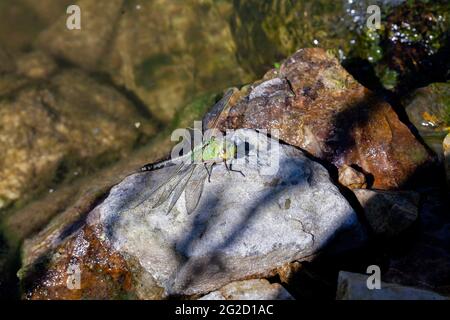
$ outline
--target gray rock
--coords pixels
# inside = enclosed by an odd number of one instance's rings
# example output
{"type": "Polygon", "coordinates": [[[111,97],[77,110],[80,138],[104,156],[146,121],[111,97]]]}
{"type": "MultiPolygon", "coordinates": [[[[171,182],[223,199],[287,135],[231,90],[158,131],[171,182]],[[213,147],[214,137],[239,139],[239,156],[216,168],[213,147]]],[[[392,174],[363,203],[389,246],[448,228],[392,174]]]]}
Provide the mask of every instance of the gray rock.
{"type": "MultiPolygon", "coordinates": [[[[170,215],[166,214],[167,204],[152,210],[155,199],[127,212],[123,212],[123,207],[129,203],[133,195],[142,193],[145,182],[156,185],[168,179],[173,170],[163,169],[148,175],[132,175],[112,190],[109,197],[91,216],[90,223],[105,225],[104,232],[117,252],[136,257],[145,270],[150,273],[169,294],[191,295],[213,290],[229,282],[260,274],[264,275],[287,262],[307,258],[323,248],[335,234],[341,231],[355,232],[356,240],[361,240],[362,236],[355,213],[329,179],[327,171],[318,164],[307,159],[302,152],[291,147],[280,146],[280,170],[273,176],[264,176],[259,173],[260,166],[251,163],[238,168],[245,173],[245,177],[237,173],[228,172],[223,164],[214,168],[211,183],[205,183],[203,194],[196,210],[190,216],[186,213],[185,200],[182,195],[170,215]]],[[[252,147],[266,137],[249,130],[238,130],[233,140],[248,134],[252,147]]]]}
{"type": "MultiPolygon", "coordinates": [[[[210,182],[206,182],[198,206],[189,216],[186,211],[184,192],[180,197],[172,211],[167,215],[167,202],[153,209],[156,199],[148,195],[152,187],[166,181],[173,173],[174,167],[168,167],[147,173],[133,174],[111,189],[108,197],[88,215],[84,229],[95,230],[95,236],[109,251],[124,258],[132,271],[134,279],[140,279],[141,292],[154,292],[153,288],[163,288],[161,297],[201,295],[218,289],[231,282],[250,278],[265,277],[275,274],[277,268],[291,261],[309,260],[334,240],[348,240],[340,243],[339,250],[362,244],[367,239],[354,211],[329,178],[327,170],[319,164],[309,159],[299,150],[290,146],[279,145],[279,170],[270,176],[266,168],[255,162],[253,150],[247,159],[248,163],[235,164],[232,169],[244,171],[245,177],[236,172],[228,172],[223,164],[215,165],[210,182]]],[[[64,237],[72,239],[77,236],[77,232],[69,237],[65,235],[53,236],[55,247],[54,252],[66,252],[61,255],[51,254],[56,258],[46,268],[45,275],[39,279],[26,279],[34,285],[28,290],[39,296],[45,288],[45,297],[52,296],[52,291],[58,291],[60,298],[64,289],[52,288],[52,277],[64,273],[74,251],[70,247],[65,250],[64,237]]],[[[241,146],[246,136],[251,150],[259,143],[263,142],[268,137],[251,130],[239,130],[227,136],[241,146]]],[[[84,261],[98,261],[95,257],[76,256],[82,270],[84,261]]],[[[96,255],[95,250],[85,255],[96,255]]],[[[88,285],[82,290],[91,290],[88,285]]],[[[268,154],[262,152],[261,159],[268,154]]],[[[22,270],[33,270],[26,267],[22,270]]]]}
{"type": "Polygon", "coordinates": [[[266,279],[251,279],[253,280],[248,280],[233,282],[200,298],[199,300],[295,300],[285,288],[277,283],[270,284],[266,279]]]}
{"type": "Polygon", "coordinates": [[[420,197],[417,193],[410,191],[388,191],[359,189],[354,189],[353,191],[364,210],[366,219],[374,232],[378,235],[387,237],[391,237],[399,234],[410,227],[418,219],[418,208],[420,197]]]}
{"type": "Polygon", "coordinates": [[[367,288],[367,280],[369,275],[358,274],[349,272],[341,271],[338,278],[337,299],[342,300],[446,300],[449,298],[430,291],[424,290],[411,287],[403,286],[391,283],[387,283],[381,282],[381,289],[375,289],[371,290],[367,288]]]}

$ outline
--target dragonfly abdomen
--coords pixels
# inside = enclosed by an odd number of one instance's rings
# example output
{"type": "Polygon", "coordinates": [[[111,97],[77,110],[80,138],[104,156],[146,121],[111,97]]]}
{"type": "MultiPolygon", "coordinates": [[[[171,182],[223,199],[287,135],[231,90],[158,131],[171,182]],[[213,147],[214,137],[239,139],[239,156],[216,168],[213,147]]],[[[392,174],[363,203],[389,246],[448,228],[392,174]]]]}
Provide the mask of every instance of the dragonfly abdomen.
{"type": "Polygon", "coordinates": [[[140,170],[142,172],[153,171],[159,169],[161,169],[167,167],[173,166],[176,164],[172,161],[170,160],[166,160],[160,162],[147,164],[141,167],[140,170]]]}

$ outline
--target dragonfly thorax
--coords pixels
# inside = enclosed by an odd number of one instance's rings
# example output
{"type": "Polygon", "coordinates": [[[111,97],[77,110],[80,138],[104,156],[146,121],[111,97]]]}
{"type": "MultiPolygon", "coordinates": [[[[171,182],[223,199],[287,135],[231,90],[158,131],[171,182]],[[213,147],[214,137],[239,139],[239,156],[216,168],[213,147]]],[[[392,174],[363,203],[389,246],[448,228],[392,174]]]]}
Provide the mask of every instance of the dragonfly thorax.
{"type": "Polygon", "coordinates": [[[199,162],[212,161],[216,162],[225,161],[234,158],[236,151],[236,146],[232,143],[224,139],[212,137],[201,146],[195,147],[192,153],[192,157],[194,162],[199,162]]]}

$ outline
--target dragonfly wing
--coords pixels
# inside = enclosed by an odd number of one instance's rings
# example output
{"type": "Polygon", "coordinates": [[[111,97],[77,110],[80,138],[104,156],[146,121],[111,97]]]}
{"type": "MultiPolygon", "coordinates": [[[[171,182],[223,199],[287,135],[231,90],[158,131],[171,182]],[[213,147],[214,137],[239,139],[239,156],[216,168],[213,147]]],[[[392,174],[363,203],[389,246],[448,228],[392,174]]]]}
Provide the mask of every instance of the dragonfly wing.
{"type": "Polygon", "coordinates": [[[173,196],[169,205],[167,213],[169,213],[175,205],[182,193],[185,189],[193,174],[196,169],[197,165],[193,164],[191,170],[190,168],[184,176],[188,176],[186,180],[177,184],[173,191],[173,196]]]}
{"type": "Polygon", "coordinates": [[[178,165],[178,166],[166,181],[164,181],[156,187],[152,189],[152,194],[154,194],[158,192],[160,190],[166,187],[173,182],[179,180],[176,178],[179,178],[179,174],[185,171],[189,165],[184,162],[183,162],[178,165]]]}
{"type": "Polygon", "coordinates": [[[188,214],[191,214],[196,208],[198,204],[202,194],[204,185],[207,175],[206,168],[197,165],[196,169],[189,182],[189,184],[186,188],[185,196],[186,200],[186,209],[188,214]]]}
{"type": "Polygon", "coordinates": [[[182,163],[181,162],[168,179],[154,188],[150,189],[150,191],[145,193],[149,194],[147,195],[149,196],[144,196],[141,201],[133,207],[131,208],[134,209],[138,207],[148,199],[154,195],[158,193],[158,191],[162,190],[163,191],[165,189],[166,185],[172,183],[177,180],[178,174],[182,171],[186,164],[182,163]]]}
{"type": "MultiPolygon", "coordinates": [[[[236,88],[232,88],[227,90],[227,91],[224,95],[221,100],[214,105],[209,113],[211,115],[205,119],[204,119],[202,124],[204,129],[215,129],[217,126],[222,117],[228,110],[228,104],[230,100],[236,91],[236,88]]],[[[206,134],[204,140],[207,140],[211,137],[207,135],[206,134]]]]}
{"type": "Polygon", "coordinates": [[[174,191],[176,188],[191,171],[190,169],[192,165],[188,165],[187,167],[183,165],[182,170],[175,172],[175,176],[168,181],[164,183],[162,187],[158,193],[159,197],[157,201],[153,206],[152,208],[156,208],[158,207],[166,201],[174,191]]]}

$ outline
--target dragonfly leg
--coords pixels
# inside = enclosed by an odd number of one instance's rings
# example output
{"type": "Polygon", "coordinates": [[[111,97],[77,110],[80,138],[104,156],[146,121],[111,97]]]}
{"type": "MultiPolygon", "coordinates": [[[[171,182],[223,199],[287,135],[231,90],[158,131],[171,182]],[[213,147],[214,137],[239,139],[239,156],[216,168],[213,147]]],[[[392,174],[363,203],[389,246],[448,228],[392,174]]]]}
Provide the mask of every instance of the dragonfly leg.
{"type": "Polygon", "coordinates": [[[211,164],[210,169],[209,171],[207,165],[207,164],[208,163],[204,162],[204,166],[208,174],[208,182],[211,182],[211,176],[213,168],[216,164],[215,162],[211,164]]]}
{"type": "Polygon", "coordinates": [[[227,171],[231,171],[226,161],[227,160],[224,160],[224,164],[227,170],[227,171]]]}
{"type": "MultiPolygon", "coordinates": [[[[233,172],[237,172],[240,173],[244,178],[245,176],[245,175],[242,171],[238,170],[234,170],[232,167],[232,162],[230,162],[229,169],[229,171],[233,172]]],[[[228,170],[228,164],[227,166],[226,162],[225,160],[225,165],[227,168],[228,170]]]]}
{"type": "Polygon", "coordinates": [[[205,170],[207,171],[208,177],[208,182],[210,182],[211,174],[211,172],[209,171],[206,163],[204,163],[205,170]]]}

